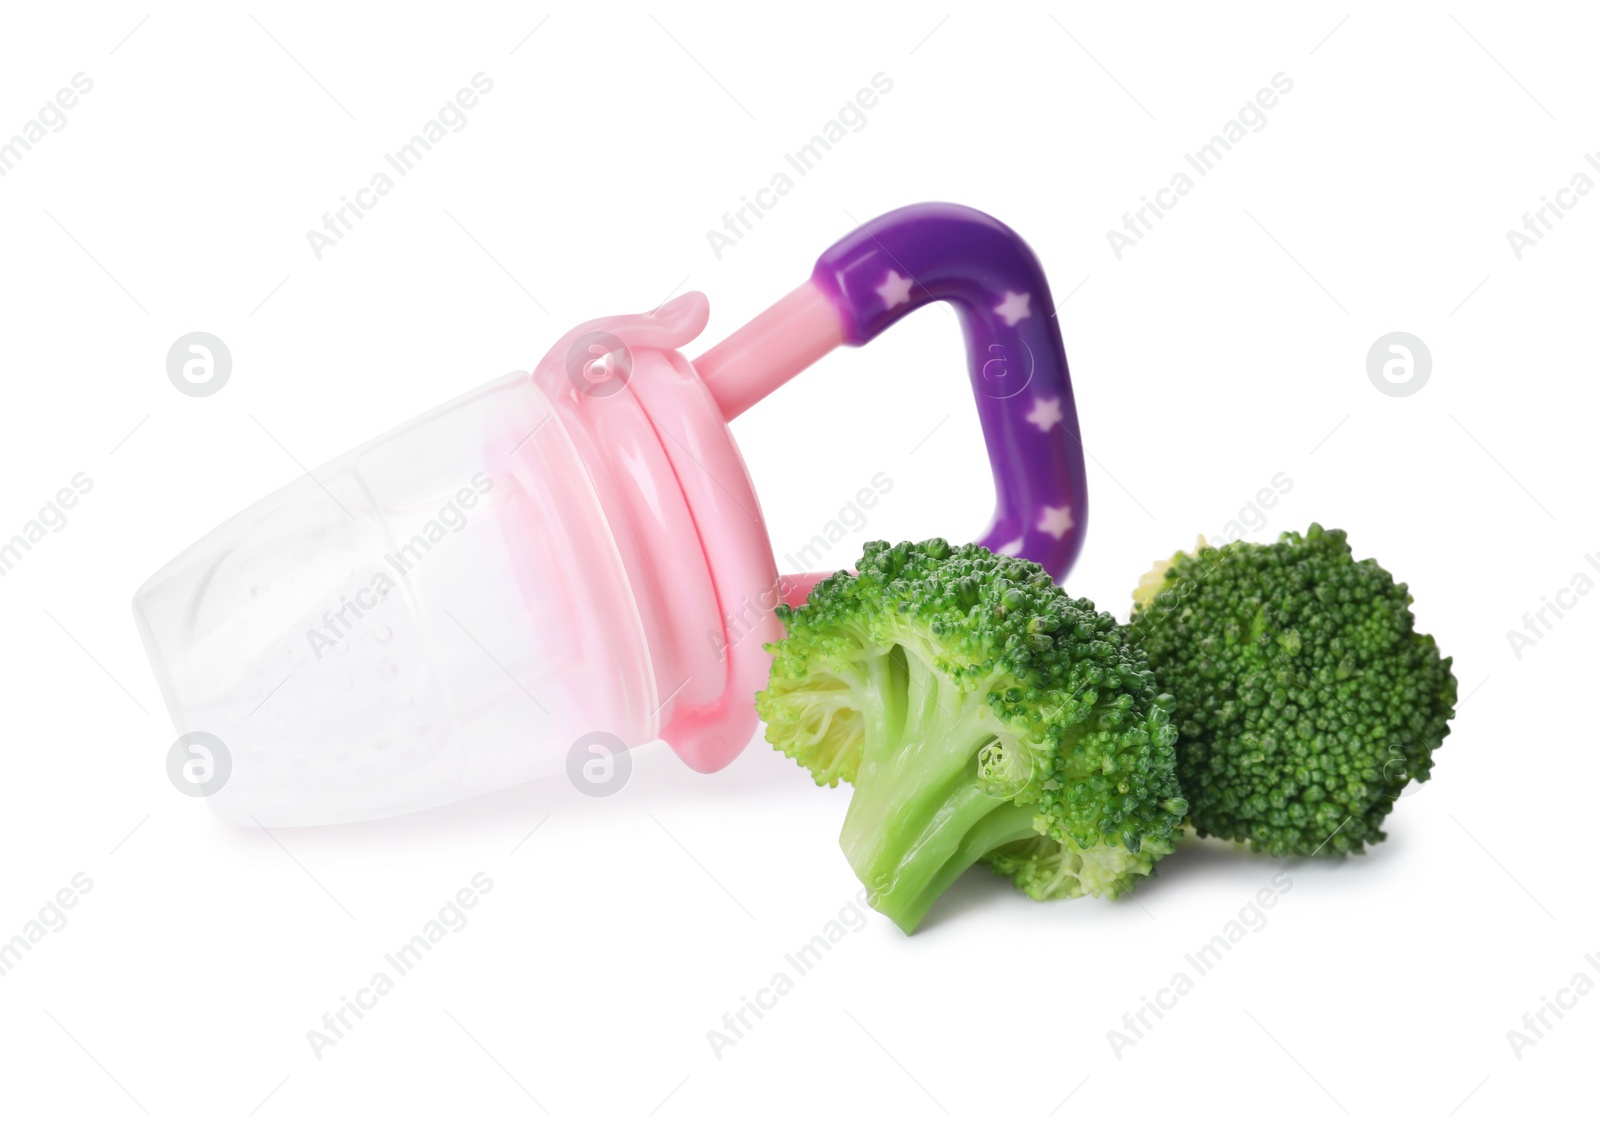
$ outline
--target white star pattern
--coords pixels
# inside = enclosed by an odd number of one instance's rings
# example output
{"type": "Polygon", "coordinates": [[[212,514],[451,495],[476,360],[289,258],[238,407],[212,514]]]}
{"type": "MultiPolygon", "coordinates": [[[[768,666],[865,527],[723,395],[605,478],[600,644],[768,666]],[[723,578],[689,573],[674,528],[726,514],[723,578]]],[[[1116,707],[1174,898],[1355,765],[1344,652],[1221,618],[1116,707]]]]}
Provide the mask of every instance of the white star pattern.
{"type": "Polygon", "coordinates": [[[901,304],[909,303],[913,280],[901,277],[896,271],[890,270],[883,283],[875,289],[887,308],[892,309],[901,304]]]}
{"type": "Polygon", "coordinates": [[[1048,432],[1052,426],[1063,421],[1064,417],[1061,411],[1059,398],[1036,398],[1031,411],[1025,416],[1026,420],[1035,426],[1042,432],[1048,432]]]}
{"type": "Polygon", "coordinates": [[[1051,535],[1059,541],[1075,525],[1070,506],[1057,507],[1045,506],[1041,512],[1041,516],[1036,528],[1051,535]]]}
{"type": "Polygon", "coordinates": [[[1020,537],[1002,546],[996,551],[999,555],[1006,556],[1015,556],[1021,552],[1024,544],[1024,539],[1020,537]]]}
{"type": "Polygon", "coordinates": [[[999,314],[1005,321],[1008,327],[1016,325],[1018,321],[1031,316],[1030,305],[1030,294],[1026,293],[1020,294],[1006,290],[1002,303],[995,308],[995,313],[999,314]]]}

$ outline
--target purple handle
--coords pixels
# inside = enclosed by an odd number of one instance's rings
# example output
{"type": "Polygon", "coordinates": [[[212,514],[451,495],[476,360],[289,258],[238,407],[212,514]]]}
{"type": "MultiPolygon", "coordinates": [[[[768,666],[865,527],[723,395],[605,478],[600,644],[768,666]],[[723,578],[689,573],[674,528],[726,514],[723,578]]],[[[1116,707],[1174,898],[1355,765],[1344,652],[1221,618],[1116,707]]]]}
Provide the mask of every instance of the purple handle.
{"type": "Polygon", "coordinates": [[[817,261],[811,282],[830,298],[839,315],[847,345],[864,345],[910,312],[933,301],[947,301],[955,307],[965,336],[969,369],[996,487],[996,512],[981,544],[996,552],[1035,560],[1059,582],[1067,575],[1081,547],[1088,515],[1084,457],[1064,348],[1043,269],[1027,244],[1008,227],[981,211],[952,204],[926,203],[903,207],[872,220],[828,249],[817,261]]]}

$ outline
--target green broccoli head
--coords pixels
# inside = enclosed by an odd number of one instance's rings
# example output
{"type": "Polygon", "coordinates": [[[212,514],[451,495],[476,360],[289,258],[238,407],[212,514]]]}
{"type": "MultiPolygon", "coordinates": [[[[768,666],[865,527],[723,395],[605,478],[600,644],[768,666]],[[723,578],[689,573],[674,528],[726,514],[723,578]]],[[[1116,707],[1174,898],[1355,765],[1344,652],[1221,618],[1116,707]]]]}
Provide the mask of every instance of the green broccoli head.
{"type": "Polygon", "coordinates": [[[1143,656],[1112,617],[1062,593],[1039,565],[936,539],[924,543],[866,544],[855,574],[840,572],[818,584],[801,608],[780,607],[787,637],[768,646],[774,657],[768,687],[756,697],[769,742],[808,769],[819,784],[854,783],[840,844],[874,906],[910,933],[939,896],[966,868],[983,858],[1034,899],[1122,893],[1172,849],[1187,807],[1179,792],[1173,747],[1177,735],[1143,656]]]}
{"type": "Polygon", "coordinates": [[[1240,841],[1273,855],[1345,854],[1383,840],[1382,822],[1407,783],[1427,780],[1454,713],[1458,683],[1432,637],[1415,633],[1409,591],[1373,560],[1355,561],[1343,532],[1312,525],[1305,535],[1286,533],[1274,544],[1233,543],[1179,554],[1150,573],[1137,589],[1129,635],[1146,650],[1160,686],[1173,697],[1178,728],[1178,771],[1193,827],[1202,835],[1240,841]]]}

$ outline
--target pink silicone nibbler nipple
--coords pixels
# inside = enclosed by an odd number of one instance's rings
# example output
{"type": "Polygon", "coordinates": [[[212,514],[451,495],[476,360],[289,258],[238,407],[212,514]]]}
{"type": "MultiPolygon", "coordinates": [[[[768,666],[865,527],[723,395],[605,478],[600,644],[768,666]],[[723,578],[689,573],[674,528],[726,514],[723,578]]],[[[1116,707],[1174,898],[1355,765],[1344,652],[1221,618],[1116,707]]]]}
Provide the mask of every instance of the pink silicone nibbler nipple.
{"type": "Polygon", "coordinates": [[[223,747],[230,770],[208,794],[216,814],[235,823],[316,824],[375,818],[444,804],[593,762],[595,749],[615,753],[661,737],[695,770],[716,771],[737,756],[756,730],[753,696],[765,681],[777,602],[799,603],[817,576],[779,577],[756,497],[726,423],[838,345],[862,345],[920,305],[948,301],[958,314],[996,487],[996,510],[982,543],[999,552],[1036,559],[1059,581],[1078,554],[1087,515],[1082,452],[1066,360],[1046,281],[1035,256],[1015,233],[986,214],[950,204],[903,207],[865,225],[823,253],[809,280],[692,363],[678,351],[705,329],[706,297],[687,293],[650,314],[595,319],[563,335],[531,373],[513,373],[374,440],[257,503],[180,554],[140,589],[134,611],[178,733],[223,747]]]}

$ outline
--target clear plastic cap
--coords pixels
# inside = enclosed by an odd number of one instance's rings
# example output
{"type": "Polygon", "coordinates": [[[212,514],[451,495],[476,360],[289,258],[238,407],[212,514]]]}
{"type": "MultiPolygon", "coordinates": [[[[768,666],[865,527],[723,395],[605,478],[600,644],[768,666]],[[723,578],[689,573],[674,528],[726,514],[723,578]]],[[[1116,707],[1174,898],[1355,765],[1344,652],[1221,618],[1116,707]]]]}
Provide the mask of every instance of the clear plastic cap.
{"type": "Polygon", "coordinates": [[[452,802],[562,770],[574,742],[600,731],[630,746],[655,737],[656,686],[633,592],[581,458],[549,401],[526,373],[512,373],[390,432],[267,497],[202,538],[153,576],[135,596],[135,615],[178,733],[211,735],[227,750],[227,768],[206,791],[218,816],[238,824],[307,825],[385,817],[452,802]]]}

